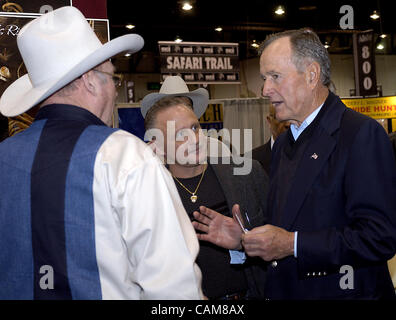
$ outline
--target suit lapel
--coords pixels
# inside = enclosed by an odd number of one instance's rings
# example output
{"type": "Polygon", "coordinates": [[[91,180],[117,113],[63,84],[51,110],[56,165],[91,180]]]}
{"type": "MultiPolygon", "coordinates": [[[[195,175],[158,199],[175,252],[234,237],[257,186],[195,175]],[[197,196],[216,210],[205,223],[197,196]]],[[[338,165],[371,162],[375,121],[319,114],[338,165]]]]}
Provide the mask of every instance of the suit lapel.
{"type": "Polygon", "coordinates": [[[328,134],[327,132],[320,128],[317,128],[314,136],[311,142],[307,147],[301,159],[293,180],[283,211],[279,218],[278,224],[286,229],[290,228],[293,223],[302,204],[311,188],[313,183],[327,161],[336,144],[335,139],[328,134]]]}
{"type": "Polygon", "coordinates": [[[295,173],[283,210],[277,214],[275,219],[276,224],[288,230],[293,224],[307,195],[311,188],[315,180],[320,173],[327,162],[336,145],[336,141],[332,134],[340,127],[342,116],[346,108],[339,98],[330,92],[328,97],[323,107],[323,114],[318,125],[315,129],[310,141],[306,148],[295,173]]]}

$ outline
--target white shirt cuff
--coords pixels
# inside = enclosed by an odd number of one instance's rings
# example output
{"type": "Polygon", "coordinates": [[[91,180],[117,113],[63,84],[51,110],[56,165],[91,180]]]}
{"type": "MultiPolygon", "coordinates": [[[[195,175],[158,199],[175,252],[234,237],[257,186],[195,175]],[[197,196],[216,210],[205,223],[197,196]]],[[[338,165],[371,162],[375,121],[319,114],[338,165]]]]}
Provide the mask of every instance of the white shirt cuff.
{"type": "Polygon", "coordinates": [[[244,252],[235,250],[229,250],[230,256],[231,257],[230,264],[242,264],[245,262],[246,258],[246,256],[244,252]]]}

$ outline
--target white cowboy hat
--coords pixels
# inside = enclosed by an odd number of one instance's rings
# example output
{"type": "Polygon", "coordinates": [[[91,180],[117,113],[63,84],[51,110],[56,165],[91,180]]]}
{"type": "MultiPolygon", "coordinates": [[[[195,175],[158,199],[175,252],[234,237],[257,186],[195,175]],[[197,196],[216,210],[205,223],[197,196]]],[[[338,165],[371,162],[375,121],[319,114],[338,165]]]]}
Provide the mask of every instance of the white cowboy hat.
{"type": "Polygon", "coordinates": [[[68,5],[41,16],[25,25],[20,31],[17,38],[17,44],[28,73],[15,81],[7,88],[0,99],[0,111],[3,115],[11,117],[25,112],[91,69],[119,53],[126,51],[133,53],[139,51],[145,44],[141,36],[134,34],[125,35],[108,42],[103,45],[93,31],[86,19],[79,10],[68,5]]]}
{"type": "Polygon", "coordinates": [[[143,99],[141,103],[141,112],[144,118],[151,107],[159,100],[165,97],[178,96],[183,96],[187,97],[191,99],[193,104],[193,110],[196,115],[198,119],[203,115],[208,105],[209,99],[209,95],[207,90],[203,88],[199,88],[195,90],[190,92],[186,84],[183,79],[179,76],[168,76],[164,81],[160,89],[159,93],[153,93],[146,95],[143,99]]]}

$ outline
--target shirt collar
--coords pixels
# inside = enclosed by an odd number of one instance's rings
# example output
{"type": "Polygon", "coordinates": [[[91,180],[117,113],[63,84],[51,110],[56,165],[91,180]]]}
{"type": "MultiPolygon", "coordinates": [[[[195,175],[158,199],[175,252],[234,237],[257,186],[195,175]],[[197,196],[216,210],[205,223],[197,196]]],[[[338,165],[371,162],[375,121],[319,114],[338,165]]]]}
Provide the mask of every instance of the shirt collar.
{"type": "Polygon", "coordinates": [[[295,141],[296,141],[301,134],[313,121],[316,117],[320,111],[324,104],[323,102],[319,107],[314,110],[301,124],[301,125],[297,127],[297,125],[293,124],[290,125],[290,128],[295,141]]]}
{"type": "Polygon", "coordinates": [[[102,125],[106,126],[106,124],[91,112],[83,108],[77,106],[64,104],[51,104],[43,107],[39,110],[34,120],[48,119],[55,120],[71,120],[78,121],[87,122],[93,125],[102,125]]]}

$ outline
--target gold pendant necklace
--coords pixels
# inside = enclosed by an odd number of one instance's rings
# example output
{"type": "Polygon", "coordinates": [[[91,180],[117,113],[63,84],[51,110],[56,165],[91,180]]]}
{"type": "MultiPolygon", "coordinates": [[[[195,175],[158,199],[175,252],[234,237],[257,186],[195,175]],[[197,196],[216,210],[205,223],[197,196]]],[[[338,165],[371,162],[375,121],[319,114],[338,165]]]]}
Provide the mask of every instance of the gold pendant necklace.
{"type": "Polygon", "coordinates": [[[205,167],[201,175],[201,177],[195,190],[193,191],[195,192],[190,191],[183,183],[178,180],[178,178],[173,175],[172,175],[175,180],[190,194],[191,194],[190,200],[194,203],[197,201],[198,197],[196,194],[203,179],[205,172],[207,168],[207,165],[205,165],[205,167]]]}

